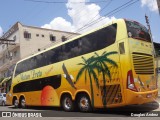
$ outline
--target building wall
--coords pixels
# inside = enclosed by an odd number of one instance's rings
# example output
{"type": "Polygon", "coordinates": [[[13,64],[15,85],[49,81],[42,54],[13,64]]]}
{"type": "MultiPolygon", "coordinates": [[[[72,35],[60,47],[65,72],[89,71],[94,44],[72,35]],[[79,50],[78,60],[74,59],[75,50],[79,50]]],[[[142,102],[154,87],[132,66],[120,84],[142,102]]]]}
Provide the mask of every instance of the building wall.
{"type": "Polygon", "coordinates": [[[10,75],[10,74],[12,70],[10,70],[10,67],[14,64],[20,59],[19,42],[20,38],[19,40],[19,33],[20,32],[16,31],[14,32],[8,37],[6,38],[9,40],[14,40],[15,38],[15,44],[17,45],[8,45],[8,49],[6,44],[1,44],[0,47],[0,78],[10,75]]]}
{"type": "Polygon", "coordinates": [[[33,27],[21,26],[20,27],[19,31],[20,35],[20,54],[21,56],[19,57],[23,58],[27,56],[31,55],[38,52],[38,50],[42,50],[49,47],[49,46],[58,44],[58,43],[62,42],[62,36],[72,36],[69,38],[77,36],[77,34],[70,33],[68,32],[56,31],[45,29],[41,29],[33,27]],[[27,31],[29,33],[31,33],[31,38],[24,38],[24,32],[27,31]],[[55,41],[51,41],[50,39],[50,35],[56,36],[55,41]]]}
{"type": "Polygon", "coordinates": [[[56,30],[52,30],[35,27],[22,25],[22,24],[18,22],[10,28],[2,37],[2,38],[10,40],[15,40],[15,45],[8,45],[0,44],[0,78],[10,76],[13,71],[14,65],[15,65],[17,61],[31,55],[36,53],[49,47],[57,44],[61,42],[62,42],[62,35],[69,38],[67,39],[72,38],[80,34],[61,31],[56,30]],[[27,32],[31,34],[31,37],[29,38],[24,38],[24,32],[27,32]],[[55,37],[55,41],[51,41],[50,39],[50,35],[56,36],[55,37]],[[71,36],[69,37],[67,36],[71,36]]]}

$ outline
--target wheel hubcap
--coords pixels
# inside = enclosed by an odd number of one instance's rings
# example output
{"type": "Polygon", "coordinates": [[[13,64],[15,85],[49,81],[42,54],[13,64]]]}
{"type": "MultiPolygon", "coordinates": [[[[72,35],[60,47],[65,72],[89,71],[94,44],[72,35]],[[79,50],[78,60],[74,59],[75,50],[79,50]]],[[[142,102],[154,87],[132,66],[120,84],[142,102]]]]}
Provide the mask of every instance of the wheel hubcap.
{"type": "Polygon", "coordinates": [[[18,105],[18,100],[15,100],[14,104],[16,108],[18,105]]]}
{"type": "Polygon", "coordinates": [[[25,107],[25,102],[24,98],[21,102],[21,106],[24,107],[25,107]]]}
{"type": "Polygon", "coordinates": [[[66,98],[64,101],[64,105],[66,109],[70,109],[72,105],[72,102],[70,98],[66,98]]]}
{"type": "Polygon", "coordinates": [[[84,97],[80,99],[80,108],[85,109],[83,110],[87,110],[89,107],[89,102],[87,98],[84,97]]]}

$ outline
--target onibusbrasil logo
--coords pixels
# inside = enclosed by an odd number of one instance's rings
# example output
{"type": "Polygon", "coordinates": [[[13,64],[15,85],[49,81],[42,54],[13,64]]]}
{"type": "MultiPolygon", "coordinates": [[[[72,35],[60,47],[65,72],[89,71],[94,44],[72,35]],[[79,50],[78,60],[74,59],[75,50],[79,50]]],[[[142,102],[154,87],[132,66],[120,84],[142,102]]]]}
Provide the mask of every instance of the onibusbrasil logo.
{"type": "Polygon", "coordinates": [[[40,112],[2,112],[1,116],[2,114],[2,117],[42,117],[42,113],[40,112]]]}

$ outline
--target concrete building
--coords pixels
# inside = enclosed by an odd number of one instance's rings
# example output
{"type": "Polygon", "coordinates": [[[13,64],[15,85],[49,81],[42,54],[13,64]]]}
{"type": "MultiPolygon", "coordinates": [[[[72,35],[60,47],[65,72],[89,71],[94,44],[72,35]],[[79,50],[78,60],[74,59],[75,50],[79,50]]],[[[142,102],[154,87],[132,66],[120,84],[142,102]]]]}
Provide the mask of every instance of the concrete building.
{"type": "Polygon", "coordinates": [[[0,79],[5,78],[11,76],[14,66],[17,61],[33,54],[44,49],[57,44],[61,42],[65,41],[70,38],[72,38],[80,34],[75,33],[67,32],[62,31],[54,30],[47,29],[35,27],[23,25],[19,22],[18,22],[10,28],[1,38],[1,39],[14,40],[15,45],[6,45],[4,41],[0,41],[0,79]]]}

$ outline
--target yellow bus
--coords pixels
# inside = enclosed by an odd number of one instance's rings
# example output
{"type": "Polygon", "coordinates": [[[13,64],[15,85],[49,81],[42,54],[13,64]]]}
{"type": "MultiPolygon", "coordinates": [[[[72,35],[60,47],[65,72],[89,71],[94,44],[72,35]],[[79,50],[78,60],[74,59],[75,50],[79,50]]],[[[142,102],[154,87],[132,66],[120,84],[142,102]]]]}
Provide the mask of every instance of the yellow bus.
{"type": "Polygon", "coordinates": [[[108,108],[136,104],[142,104],[154,101],[157,97],[158,93],[157,84],[155,73],[153,51],[150,36],[147,29],[139,23],[135,21],[124,19],[117,19],[95,30],[72,39],[47,49],[20,61],[16,64],[12,78],[11,88],[7,96],[7,104],[17,107],[34,106],[61,106],[66,111],[72,111],[75,109],[85,112],[93,110],[95,108],[108,108]]]}

